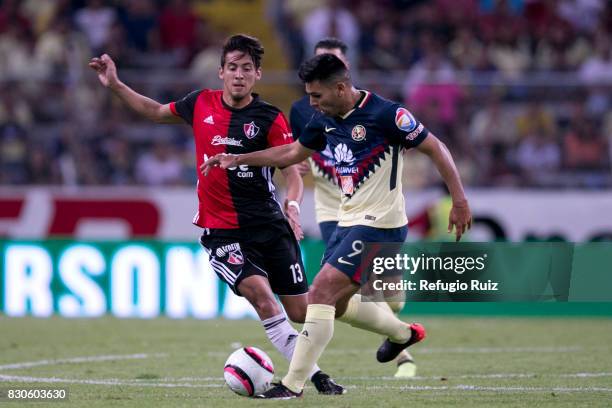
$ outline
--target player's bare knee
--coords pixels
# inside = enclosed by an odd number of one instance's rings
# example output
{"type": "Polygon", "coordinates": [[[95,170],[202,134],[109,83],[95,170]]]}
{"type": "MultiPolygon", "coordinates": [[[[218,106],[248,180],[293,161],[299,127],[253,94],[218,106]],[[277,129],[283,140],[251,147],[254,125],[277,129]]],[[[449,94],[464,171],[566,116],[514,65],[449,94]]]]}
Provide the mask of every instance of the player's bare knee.
{"type": "Polygon", "coordinates": [[[286,308],[285,310],[290,320],[295,323],[304,323],[305,321],[306,311],[306,307],[300,308],[295,307],[293,308],[286,308]]]}
{"type": "Polygon", "coordinates": [[[330,290],[330,285],[326,285],[325,279],[323,282],[313,283],[310,287],[308,297],[309,304],[322,304],[335,305],[336,301],[336,295],[334,291],[330,290]]]}

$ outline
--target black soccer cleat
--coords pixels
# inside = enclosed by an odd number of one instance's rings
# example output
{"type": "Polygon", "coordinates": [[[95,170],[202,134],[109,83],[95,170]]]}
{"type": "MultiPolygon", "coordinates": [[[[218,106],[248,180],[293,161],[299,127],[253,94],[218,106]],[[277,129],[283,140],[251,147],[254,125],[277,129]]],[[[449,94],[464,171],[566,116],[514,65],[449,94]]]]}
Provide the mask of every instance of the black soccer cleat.
{"type": "Polygon", "coordinates": [[[346,389],[342,386],[338,384],[325,373],[319,370],[311,378],[312,383],[317,390],[319,394],[324,395],[341,395],[346,393],[346,389]]]}
{"type": "Polygon", "coordinates": [[[391,341],[387,338],[379,348],[377,352],[377,360],[382,363],[388,362],[394,360],[399,354],[403,350],[410,346],[423,340],[426,336],[426,332],[423,326],[418,323],[414,323],[409,326],[411,330],[411,338],[405,343],[396,343],[391,341]]]}
{"type": "Polygon", "coordinates": [[[277,383],[272,383],[273,387],[269,389],[263,393],[254,397],[260,399],[268,399],[285,400],[290,399],[301,398],[303,394],[303,391],[296,393],[292,391],[285,386],[280,381],[277,383]]]}

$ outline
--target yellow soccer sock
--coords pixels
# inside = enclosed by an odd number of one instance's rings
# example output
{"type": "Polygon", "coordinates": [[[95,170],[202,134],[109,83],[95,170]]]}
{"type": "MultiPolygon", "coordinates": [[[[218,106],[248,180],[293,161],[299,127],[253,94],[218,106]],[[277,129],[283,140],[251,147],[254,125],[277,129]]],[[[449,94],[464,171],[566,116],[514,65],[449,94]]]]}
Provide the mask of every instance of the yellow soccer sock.
{"type": "Polygon", "coordinates": [[[333,336],[334,324],[335,306],[320,304],[309,304],[307,309],[304,326],[298,337],[287,375],[282,380],[282,384],[294,392],[301,392],[307,379],[314,365],[333,336]]]}
{"type": "Polygon", "coordinates": [[[387,336],[392,342],[403,343],[409,340],[412,334],[409,325],[397,318],[389,308],[380,307],[374,302],[361,301],[361,295],[357,294],[352,296],[348,303],[346,312],[338,319],[352,326],[387,336]]]}

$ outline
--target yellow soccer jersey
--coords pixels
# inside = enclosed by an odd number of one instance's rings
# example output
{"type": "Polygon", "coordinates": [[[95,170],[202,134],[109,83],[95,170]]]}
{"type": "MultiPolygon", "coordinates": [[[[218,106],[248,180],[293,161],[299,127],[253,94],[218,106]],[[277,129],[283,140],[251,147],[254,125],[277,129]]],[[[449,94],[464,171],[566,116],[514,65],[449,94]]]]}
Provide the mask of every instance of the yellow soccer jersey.
{"type": "Polygon", "coordinates": [[[323,152],[328,147],[334,159],[336,178],[342,197],[338,218],[340,227],[363,225],[379,228],[397,228],[407,224],[401,178],[403,163],[402,149],[416,147],[428,136],[428,130],[403,106],[366,91],[362,91],[362,97],[355,107],[343,117],[330,117],[318,112],[314,114],[299,137],[299,142],[308,148],[323,152]]]}

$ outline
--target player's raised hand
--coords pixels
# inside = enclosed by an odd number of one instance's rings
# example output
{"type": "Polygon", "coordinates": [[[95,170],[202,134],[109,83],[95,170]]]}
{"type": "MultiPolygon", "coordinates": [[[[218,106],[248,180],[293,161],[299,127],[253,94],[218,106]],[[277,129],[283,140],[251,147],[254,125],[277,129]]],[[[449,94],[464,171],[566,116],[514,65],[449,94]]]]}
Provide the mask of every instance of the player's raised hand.
{"type": "Polygon", "coordinates": [[[99,58],[96,57],[92,58],[88,65],[97,72],[98,77],[101,83],[106,87],[111,87],[119,83],[119,81],[115,64],[108,54],[104,54],[99,58]]]}
{"type": "Polygon", "coordinates": [[[455,230],[456,242],[460,240],[465,231],[471,229],[472,219],[471,212],[467,201],[463,201],[465,202],[457,203],[453,202],[453,204],[449,215],[449,219],[448,232],[451,233],[454,226],[455,230]]]}
{"type": "Polygon", "coordinates": [[[286,199],[284,205],[284,209],[286,217],[295,236],[298,241],[304,238],[304,234],[302,229],[299,215],[300,215],[299,211],[297,207],[293,205],[289,205],[289,200],[286,199]]]}
{"type": "Polygon", "coordinates": [[[219,167],[225,169],[237,166],[238,155],[232,154],[220,153],[209,159],[200,165],[200,172],[206,177],[210,171],[214,167],[219,167]]]}

